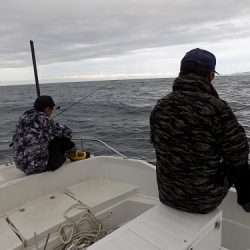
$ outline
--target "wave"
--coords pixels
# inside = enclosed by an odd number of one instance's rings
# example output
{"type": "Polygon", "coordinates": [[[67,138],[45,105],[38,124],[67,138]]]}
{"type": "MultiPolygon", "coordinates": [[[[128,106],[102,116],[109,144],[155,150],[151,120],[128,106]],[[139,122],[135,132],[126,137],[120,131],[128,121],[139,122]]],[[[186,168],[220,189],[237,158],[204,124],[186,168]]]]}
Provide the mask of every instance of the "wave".
{"type": "MultiPolygon", "coordinates": [[[[74,130],[74,137],[94,137],[108,142],[128,157],[138,157],[150,161],[155,161],[154,151],[152,145],[148,142],[149,136],[149,116],[158,99],[171,92],[173,79],[147,79],[145,80],[134,80],[90,82],[45,84],[41,86],[41,90],[42,94],[52,95],[56,104],[61,106],[61,109],[53,111],[55,115],[74,104],[75,105],[56,118],[56,121],[66,124],[74,130]]],[[[1,107],[0,114],[1,118],[0,123],[0,160],[6,160],[12,157],[12,152],[8,146],[8,142],[11,138],[17,121],[20,115],[26,110],[31,108],[36,97],[35,86],[0,86],[0,101],[1,107]]],[[[214,85],[219,94],[222,99],[226,100],[233,109],[242,109],[235,113],[240,122],[244,127],[248,136],[250,137],[250,112],[248,104],[250,98],[249,85],[250,77],[233,77],[219,77],[215,79],[214,85]]],[[[101,149],[103,153],[105,149],[101,149]]]]}

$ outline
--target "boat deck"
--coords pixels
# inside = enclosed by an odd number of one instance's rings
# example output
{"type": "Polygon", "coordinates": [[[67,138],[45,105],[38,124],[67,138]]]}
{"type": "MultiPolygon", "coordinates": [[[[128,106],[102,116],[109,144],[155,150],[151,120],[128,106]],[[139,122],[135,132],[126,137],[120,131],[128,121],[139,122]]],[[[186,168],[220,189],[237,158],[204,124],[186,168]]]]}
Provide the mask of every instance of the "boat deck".
{"type": "Polygon", "coordinates": [[[168,249],[175,250],[190,249],[219,250],[221,245],[221,228],[222,212],[218,209],[206,215],[192,214],[176,210],[159,203],[156,198],[143,195],[138,192],[138,187],[124,183],[106,179],[92,179],[70,186],[63,191],[49,194],[9,212],[5,218],[2,218],[0,225],[0,230],[6,232],[1,237],[0,241],[1,249],[18,249],[22,246],[21,237],[25,242],[25,246],[31,248],[35,246],[42,249],[49,234],[48,249],[52,249],[61,244],[58,237],[58,228],[62,225],[68,223],[68,219],[64,216],[69,208],[73,208],[67,215],[70,220],[75,221],[81,216],[81,209],[74,207],[78,201],[87,206],[97,218],[103,218],[102,223],[106,231],[112,230],[118,226],[118,229],[98,242],[88,248],[89,250],[105,249],[109,250],[142,249],[147,250],[168,249]],[[9,226],[10,223],[15,229],[19,237],[19,239],[9,226]]]}
{"type": "Polygon", "coordinates": [[[16,168],[14,163],[13,162],[9,162],[1,166],[0,169],[0,186],[1,186],[11,181],[13,181],[17,180],[26,176],[25,173],[16,168]]]}
{"type": "Polygon", "coordinates": [[[44,246],[48,235],[50,236],[47,248],[52,249],[60,244],[58,237],[58,228],[63,224],[68,223],[68,219],[64,217],[66,212],[70,207],[74,208],[68,214],[68,218],[74,221],[80,217],[82,210],[76,205],[78,201],[87,206],[97,218],[107,216],[107,219],[101,220],[106,232],[114,228],[129,221],[152,207],[158,203],[158,199],[140,194],[138,191],[138,187],[123,183],[105,179],[92,179],[70,186],[66,189],[60,192],[52,193],[15,209],[7,213],[6,217],[2,218],[0,225],[0,230],[6,232],[0,239],[0,249],[17,249],[21,247],[22,243],[8,225],[10,224],[15,228],[17,233],[25,242],[25,247],[31,247],[35,245],[44,246]],[[9,240],[11,236],[11,241],[9,240]]]}
{"type": "Polygon", "coordinates": [[[126,249],[135,250],[139,249],[148,250],[189,250],[193,249],[212,250],[221,250],[221,229],[220,225],[222,218],[222,214],[221,210],[217,209],[210,213],[205,215],[197,214],[192,214],[173,209],[162,204],[158,204],[146,212],[136,218],[95,244],[88,248],[88,250],[128,250],[126,249]]]}
{"type": "MultiPolygon", "coordinates": [[[[236,195],[234,190],[230,191],[221,207],[224,214],[222,223],[220,207],[207,215],[191,214],[176,210],[159,203],[157,185],[155,175],[155,167],[145,162],[139,160],[123,159],[112,157],[96,157],[96,158],[75,162],[68,162],[55,172],[48,172],[30,176],[26,176],[12,165],[0,167],[0,229],[2,233],[0,237],[0,249],[9,250],[22,249],[22,240],[30,250],[43,249],[48,238],[47,250],[51,250],[60,244],[58,233],[59,228],[70,220],[76,222],[81,215],[81,211],[76,205],[79,201],[87,206],[91,212],[101,221],[106,231],[115,230],[88,248],[89,249],[118,249],[123,250],[127,249],[166,250],[188,250],[193,249],[212,250],[245,250],[249,248],[249,216],[236,204],[236,195]],[[221,223],[222,225],[222,245],[227,248],[221,248],[221,223]]],[[[65,230],[68,236],[69,231],[65,230]]]]}

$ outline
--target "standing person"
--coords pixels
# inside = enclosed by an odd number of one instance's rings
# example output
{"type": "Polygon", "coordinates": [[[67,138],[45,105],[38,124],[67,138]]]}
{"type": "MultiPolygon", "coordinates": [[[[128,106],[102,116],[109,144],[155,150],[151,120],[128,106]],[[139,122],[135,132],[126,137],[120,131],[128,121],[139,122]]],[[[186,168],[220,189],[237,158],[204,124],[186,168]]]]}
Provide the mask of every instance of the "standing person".
{"type": "Polygon", "coordinates": [[[157,162],[156,166],[159,195],[161,202],[178,209],[190,212],[199,213],[207,213],[214,209],[220,204],[230,188],[234,183],[238,194],[238,202],[246,211],[250,211],[250,189],[249,185],[250,181],[250,172],[248,164],[249,147],[244,130],[237,120],[231,109],[226,102],[221,99],[212,84],[215,74],[216,59],[214,55],[208,51],[196,48],[186,53],[181,62],[179,77],[174,80],[173,87],[173,91],[158,101],[150,116],[151,140],[155,149],[157,162]]]}
{"type": "Polygon", "coordinates": [[[55,170],[61,166],[66,159],[65,152],[75,147],[74,143],[70,140],[72,136],[72,130],[66,126],[58,123],[51,119],[50,118],[55,105],[51,96],[40,96],[35,100],[33,108],[23,113],[18,122],[16,128],[11,145],[14,150],[14,160],[17,168],[23,171],[28,175],[48,171],[55,170]]]}

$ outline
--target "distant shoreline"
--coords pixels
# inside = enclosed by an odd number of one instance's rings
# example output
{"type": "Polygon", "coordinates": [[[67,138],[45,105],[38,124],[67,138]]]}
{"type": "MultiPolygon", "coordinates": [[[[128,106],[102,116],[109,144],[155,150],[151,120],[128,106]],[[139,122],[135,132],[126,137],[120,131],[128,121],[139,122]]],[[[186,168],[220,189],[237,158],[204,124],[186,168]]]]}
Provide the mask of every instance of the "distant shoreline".
{"type": "MultiPolygon", "coordinates": [[[[92,82],[101,82],[99,83],[106,82],[125,81],[129,81],[129,80],[133,81],[138,80],[138,81],[149,80],[156,79],[154,80],[161,79],[173,79],[177,76],[173,77],[164,77],[146,78],[141,78],[115,79],[91,80],[87,79],[89,80],[68,81],[53,81],[55,82],[49,81],[42,82],[38,83],[41,85],[54,84],[60,84],[65,83],[69,84],[74,83],[80,83],[87,82],[85,83],[92,82]]],[[[7,83],[0,83],[0,87],[12,86],[20,86],[35,85],[35,84],[34,80],[26,80],[28,81],[24,81],[13,83],[15,82],[7,83]]],[[[225,74],[216,75],[216,77],[225,77],[238,76],[236,77],[245,76],[250,76],[250,72],[239,72],[241,73],[225,74]]]]}

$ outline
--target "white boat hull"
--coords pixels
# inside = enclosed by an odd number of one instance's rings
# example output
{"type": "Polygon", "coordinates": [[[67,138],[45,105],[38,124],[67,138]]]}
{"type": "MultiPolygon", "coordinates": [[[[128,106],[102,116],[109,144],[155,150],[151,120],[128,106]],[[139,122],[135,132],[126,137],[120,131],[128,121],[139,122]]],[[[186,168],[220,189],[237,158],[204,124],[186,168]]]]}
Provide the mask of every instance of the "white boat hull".
{"type": "MultiPolygon", "coordinates": [[[[196,250],[218,250],[222,249],[245,250],[250,247],[250,241],[247,236],[250,232],[250,217],[237,204],[235,200],[236,195],[234,189],[231,190],[221,207],[206,215],[192,214],[176,210],[161,204],[158,199],[158,193],[155,170],[155,166],[144,161],[103,156],[75,162],[67,162],[55,172],[47,172],[30,176],[26,176],[12,165],[0,167],[0,212],[1,216],[0,225],[1,234],[0,239],[0,249],[22,249],[25,243],[26,249],[45,249],[53,249],[60,244],[57,229],[67,221],[64,216],[67,209],[75,204],[77,199],[89,207],[92,213],[98,218],[106,217],[102,221],[103,227],[107,232],[118,226],[119,228],[87,249],[94,249],[147,249],[196,250]],[[222,223],[222,244],[221,241],[221,221],[222,223]],[[68,195],[73,193],[73,198],[68,195]],[[223,210],[223,223],[222,215],[223,210]]],[[[73,209],[70,216],[74,220],[78,219],[80,212],[73,209]]]]}

